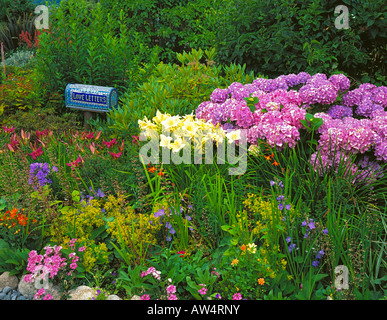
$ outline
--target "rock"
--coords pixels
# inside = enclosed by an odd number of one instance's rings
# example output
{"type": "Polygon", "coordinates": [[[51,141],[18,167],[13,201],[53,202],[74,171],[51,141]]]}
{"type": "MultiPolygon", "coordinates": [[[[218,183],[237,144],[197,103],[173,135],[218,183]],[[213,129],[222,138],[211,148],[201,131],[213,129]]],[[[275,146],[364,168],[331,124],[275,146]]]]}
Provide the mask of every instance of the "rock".
{"type": "Polygon", "coordinates": [[[137,295],[135,295],[130,299],[133,300],[141,300],[141,297],[137,295]]]}
{"type": "Polygon", "coordinates": [[[4,289],[5,287],[9,287],[12,289],[16,289],[18,285],[18,278],[14,275],[10,275],[10,272],[5,272],[0,275],[0,291],[4,289]]]}
{"type": "Polygon", "coordinates": [[[107,298],[107,300],[122,300],[119,296],[112,294],[114,295],[109,295],[107,298]]]}
{"type": "Polygon", "coordinates": [[[2,293],[7,294],[12,291],[12,288],[8,286],[7,286],[3,288],[2,293]]]}
{"type": "Polygon", "coordinates": [[[18,290],[21,294],[27,298],[32,299],[37,291],[37,290],[35,287],[34,283],[28,283],[24,281],[24,276],[22,276],[22,278],[19,283],[18,286],[18,290]]]}
{"type": "Polygon", "coordinates": [[[0,300],[3,300],[6,295],[6,294],[1,292],[0,295],[0,300]]]}
{"type": "MultiPolygon", "coordinates": [[[[24,296],[28,299],[33,299],[35,294],[39,290],[35,287],[35,283],[28,283],[24,281],[24,276],[23,276],[19,283],[18,288],[19,293],[24,296]]],[[[56,286],[51,283],[49,283],[44,295],[49,294],[53,297],[53,300],[60,300],[61,295],[58,286],[56,286]]]]}
{"type": "Polygon", "coordinates": [[[69,292],[69,296],[68,300],[89,300],[93,297],[95,293],[93,289],[87,286],[83,286],[80,286],[74,289],[69,292]]]}

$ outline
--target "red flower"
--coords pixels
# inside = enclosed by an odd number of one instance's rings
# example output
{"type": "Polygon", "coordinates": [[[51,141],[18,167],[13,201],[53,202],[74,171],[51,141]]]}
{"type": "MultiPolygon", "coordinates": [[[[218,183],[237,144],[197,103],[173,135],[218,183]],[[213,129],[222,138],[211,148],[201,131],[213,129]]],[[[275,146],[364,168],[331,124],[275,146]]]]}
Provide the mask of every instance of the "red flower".
{"type": "Polygon", "coordinates": [[[139,136],[133,135],[132,136],[133,140],[132,138],[132,143],[137,145],[138,147],[139,145],[139,136]]]}
{"type": "Polygon", "coordinates": [[[183,257],[186,252],[182,250],[183,251],[181,251],[175,252],[181,256],[179,257],[183,257]]]}
{"type": "Polygon", "coordinates": [[[111,148],[114,144],[118,143],[117,142],[115,138],[111,140],[112,141],[107,142],[104,140],[103,139],[103,144],[104,144],[109,148],[111,148]]]}
{"type": "Polygon", "coordinates": [[[84,160],[79,154],[79,157],[74,161],[66,164],[66,165],[71,167],[73,171],[74,169],[75,171],[76,166],[77,168],[79,164],[84,162],[84,160]]]}
{"type": "Polygon", "coordinates": [[[95,138],[94,137],[94,133],[92,132],[88,133],[90,134],[85,135],[85,138],[90,140],[91,139],[95,138]]]}
{"type": "Polygon", "coordinates": [[[119,159],[122,154],[122,152],[117,153],[109,152],[113,159],[119,159]]]}
{"type": "Polygon", "coordinates": [[[11,133],[13,133],[15,129],[15,127],[9,128],[6,126],[3,127],[4,131],[4,132],[11,133]]]}
{"type": "Polygon", "coordinates": [[[39,140],[41,138],[39,137],[46,136],[50,133],[49,132],[48,129],[45,129],[42,131],[37,130],[36,132],[36,136],[39,140]]]}
{"type": "Polygon", "coordinates": [[[28,155],[32,157],[34,160],[39,156],[43,154],[42,146],[38,147],[40,148],[34,150],[30,153],[28,155]]]}

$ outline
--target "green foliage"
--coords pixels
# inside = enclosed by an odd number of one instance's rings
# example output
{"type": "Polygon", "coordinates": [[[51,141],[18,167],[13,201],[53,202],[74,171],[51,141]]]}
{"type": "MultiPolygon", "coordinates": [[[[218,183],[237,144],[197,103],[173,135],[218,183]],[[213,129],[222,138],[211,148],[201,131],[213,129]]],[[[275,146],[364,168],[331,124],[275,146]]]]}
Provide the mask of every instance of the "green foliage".
{"type": "Polygon", "coordinates": [[[358,79],[364,74],[371,75],[381,68],[385,74],[386,31],[385,8],[383,0],[371,1],[354,1],[348,0],[341,3],[332,0],[318,1],[273,0],[267,1],[242,1],[236,0],[224,2],[224,16],[219,22],[220,27],[217,36],[217,49],[219,53],[219,61],[223,63],[235,62],[240,64],[246,63],[248,70],[259,71],[273,76],[304,71],[314,73],[319,72],[331,74],[340,70],[358,79]],[[336,29],[334,9],[339,3],[348,6],[349,12],[349,29],[336,29]]]}
{"type": "Polygon", "coordinates": [[[17,17],[22,15],[25,13],[32,13],[34,9],[34,7],[33,0],[1,0],[0,3],[0,22],[6,22],[7,20],[7,16],[13,17],[17,17]]]}
{"type": "Polygon", "coordinates": [[[26,266],[29,250],[27,249],[12,249],[7,242],[0,238],[0,272],[4,272],[9,271],[11,275],[20,275],[23,273],[26,266]]]}
{"type": "Polygon", "coordinates": [[[16,109],[31,109],[42,105],[44,94],[44,90],[39,91],[38,82],[35,73],[30,70],[20,70],[15,74],[9,74],[0,86],[0,115],[4,112],[5,115],[13,113],[16,109]]]}
{"type": "MultiPolygon", "coordinates": [[[[109,127],[118,133],[135,134],[138,130],[138,120],[142,120],[145,116],[149,119],[156,115],[157,109],[162,113],[166,112],[172,114],[188,114],[194,111],[201,102],[207,100],[214,89],[218,87],[224,87],[236,81],[241,82],[251,82],[253,79],[253,73],[245,73],[245,67],[235,65],[223,66],[214,64],[215,50],[197,50],[193,49],[190,53],[185,52],[176,54],[180,64],[170,64],[159,63],[153,70],[147,81],[140,85],[136,91],[129,91],[120,98],[122,105],[108,114],[110,120],[108,123],[109,127]]],[[[144,69],[140,69],[141,74],[149,71],[149,66],[144,69]]]]}
{"type": "Polygon", "coordinates": [[[119,12],[122,8],[128,16],[126,20],[127,25],[134,32],[138,32],[140,36],[150,48],[159,47],[161,60],[165,62],[177,62],[176,57],[176,53],[180,53],[194,49],[208,49],[215,45],[215,30],[218,28],[216,16],[221,13],[216,9],[219,1],[196,0],[192,1],[174,0],[145,0],[121,1],[101,0],[100,2],[104,8],[113,8],[112,13],[119,12]]]}
{"type": "Polygon", "coordinates": [[[12,114],[4,118],[3,122],[8,124],[9,126],[14,127],[16,131],[20,131],[22,129],[25,131],[33,131],[47,129],[51,130],[59,134],[71,128],[75,130],[81,130],[82,128],[81,123],[77,119],[77,114],[73,112],[70,112],[59,115],[55,107],[51,106],[39,107],[35,106],[28,111],[24,110],[17,110],[12,114]]]}
{"type": "Polygon", "coordinates": [[[119,11],[119,17],[115,18],[98,3],[94,4],[85,0],[80,1],[71,0],[62,2],[59,7],[52,10],[50,17],[50,30],[39,36],[40,46],[38,53],[37,70],[49,92],[59,92],[64,95],[65,86],[69,83],[78,83],[116,87],[120,95],[129,87],[134,86],[132,79],[133,75],[137,73],[137,69],[141,61],[146,60],[145,47],[139,35],[135,33],[131,33],[125,23],[125,15],[123,11],[119,11]]]}

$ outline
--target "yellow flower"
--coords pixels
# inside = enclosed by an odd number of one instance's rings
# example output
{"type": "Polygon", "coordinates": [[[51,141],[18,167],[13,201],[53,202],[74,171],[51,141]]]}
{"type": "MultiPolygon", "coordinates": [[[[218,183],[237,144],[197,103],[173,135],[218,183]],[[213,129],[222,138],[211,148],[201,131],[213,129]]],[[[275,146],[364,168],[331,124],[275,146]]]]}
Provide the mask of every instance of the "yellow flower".
{"type": "Polygon", "coordinates": [[[257,249],[255,248],[257,248],[256,244],[252,243],[250,243],[247,245],[247,249],[250,253],[255,254],[257,249]]]}
{"type": "Polygon", "coordinates": [[[237,259],[233,259],[231,263],[232,266],[234,266],[238,264],[239,260],[237,259]]]}
{"type": "Polygon", "coordinates": [[[263,285],[265,284],[265,282],[264,278],[259,278],[258,280],[258,284],[263,285]]]}
{"type": "Polygon", "coordinates": [[[226,136],[228,140],[228,141],[226,142],[231,143],[233,142],[241,139],[241,131],[238,129],[239,130],[235,130],[226,134],[226,136]]]}

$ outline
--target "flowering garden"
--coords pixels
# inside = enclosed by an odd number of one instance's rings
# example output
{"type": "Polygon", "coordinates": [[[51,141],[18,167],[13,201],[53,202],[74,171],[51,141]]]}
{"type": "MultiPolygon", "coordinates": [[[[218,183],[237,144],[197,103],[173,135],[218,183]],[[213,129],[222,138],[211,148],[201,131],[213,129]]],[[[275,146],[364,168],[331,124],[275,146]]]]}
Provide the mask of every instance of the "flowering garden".
{"type": "MultiPolygon", "coordinates": [[[[104,300],[112,293],[124,300],[382,300],[386,299],[386,238],[387,86],[381,77],[362,81],[339,69],[329,73],[316,67],[277,75],[258,74],[239,64],[217,62],[216,48],[174,51],[173,61],[168,61],[171,48],[160,53],[128,35],[124,25],[125,17],[122,9],[113,25],[97,23],[107,9],[103,4],[92,7],[88,1],[68,1],[53,9],[50,31],[38,33],[26,48],[23,33],[20,46],[33,57],[25,66],[9,66],[0,86],[0,273],[8,271],[32,285],[44,279],[60,287],[60,299],[68,299],[71,289],[84,284],[94,289],[93,300],[104,300]],[[116,86],[120,94],[119,107],[106,114],[96,115],[84,125],[82,113],[64,107],[64,85],[72,82],[116,86]],[[77,29],[77,23],[103,37],[104,45],[98,48],[90,33],[77,29]],[[107,74],[99,68],[108,60],[116,74],[107,74]],[[93,18],[86,24],[84,12],[89,12],[93,18]],[[132,52],[122,52],[134,40],[132,52]],[[148,49],[150,61],[140,61],[148,49]],[[152,153],[142,156],[149,145],[152,153]],[[71,67],[79,57],[79,68],[71,67]],[[228,156],[231,148],[235,151],[233,157],[228,156]]],[[[53,292],[37,288],[33,299],[53,300],[53,292]]]]}

